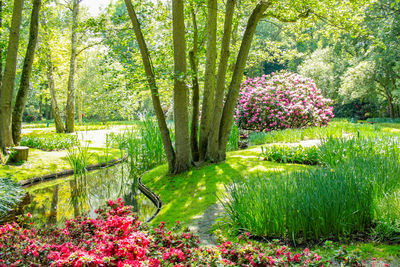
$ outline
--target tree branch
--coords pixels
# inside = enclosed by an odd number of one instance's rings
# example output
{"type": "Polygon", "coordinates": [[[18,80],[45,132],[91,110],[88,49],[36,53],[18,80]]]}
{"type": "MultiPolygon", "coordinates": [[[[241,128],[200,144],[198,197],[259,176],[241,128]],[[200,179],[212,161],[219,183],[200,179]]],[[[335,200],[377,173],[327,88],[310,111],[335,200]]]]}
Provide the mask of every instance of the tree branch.
{"type": "Polygon", "coordinates": [[[90,48],[98,45],[103,43],[104,41],[104,39],[101,40],[101,41],[93,43],[90,44],[85,47],[84,47],[77,52],[76,55],[77,56],[82,52],[90,48]]]}
{"type": "Polygon", "coordinates": [[[311,9],[307,9],[306,11],[302,12],[300,12],[297,16],[293,17],[286,17],[277,14],[272,11],[270,11],[264,14],[262,18],[266,18],[271,17],[276,19],[282,22],[289,23],[293,23],[298,21],[299,19],[308,17],[312,12],[311,11],[311,9]]]}

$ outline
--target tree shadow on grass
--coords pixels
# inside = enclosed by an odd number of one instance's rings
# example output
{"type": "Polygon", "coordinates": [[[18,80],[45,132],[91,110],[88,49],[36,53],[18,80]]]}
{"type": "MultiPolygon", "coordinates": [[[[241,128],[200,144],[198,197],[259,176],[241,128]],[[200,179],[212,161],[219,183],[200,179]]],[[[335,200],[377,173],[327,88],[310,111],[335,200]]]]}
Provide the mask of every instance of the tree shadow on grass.
{"type": "Polygon", "coordinates": [[[208,207],[218,202],[218,196],[224,192],[224,186],[230,184],[233,180],[255,175],[261,177],[269,173],[300,170],[306,168],[302,165],[290,164],[281,164],[265,161],[258,159],[258,153],[254,151],[245,150],[229,153],[226,161],[218,164],[212,164],[199,168],[195,168],[185,173],[173,176],[167,174],[167,166],[165,165],[156,168],[143,176],[143,183],[156,193],[160,197],[163,202],[163,206],[159,215],[154,219],[154,223],[158,223],[163,220],[167,225],[171,226],[175,224],[177,220],[187,224],[197,215],[203,214],[208,207]]]}

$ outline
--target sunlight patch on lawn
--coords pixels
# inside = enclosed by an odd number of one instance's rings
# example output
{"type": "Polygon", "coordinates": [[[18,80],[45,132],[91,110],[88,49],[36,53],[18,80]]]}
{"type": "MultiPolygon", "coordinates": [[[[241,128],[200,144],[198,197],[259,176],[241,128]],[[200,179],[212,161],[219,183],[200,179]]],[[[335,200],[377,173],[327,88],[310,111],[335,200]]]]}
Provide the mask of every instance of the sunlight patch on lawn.
{"type": "Polygon", "coordinates": [[[143,183],[157,194],[159,195],[164,205],[159,214],[154,220],[153,225],[163,221],[170,225],[174,225],[178,219],[183,223],[190,224],[193,218],[203,213],[210,206],[218,202],[218,197],[224,193],[225,185],[229,185],[233,179],[240,179],[252,175],[261,175],[265,173],[272,172],[294,171],[308,168],[308,166],[292,164],[282,164],[260,160],[258,156],[259,147],[254,147],[250,149],[232,152],[227,153],[227,160],[218,164],[213,164],[193,169],[185,173],[174,176],[167,174],[168,169],[167,165],[159,166],[145,174],[142,179],[143,183]]]}

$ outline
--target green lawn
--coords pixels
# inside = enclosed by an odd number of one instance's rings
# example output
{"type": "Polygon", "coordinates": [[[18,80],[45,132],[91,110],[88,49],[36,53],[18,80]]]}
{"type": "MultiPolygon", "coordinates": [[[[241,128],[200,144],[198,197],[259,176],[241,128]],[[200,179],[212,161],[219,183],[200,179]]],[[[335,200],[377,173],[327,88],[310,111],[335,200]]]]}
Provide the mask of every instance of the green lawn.
{"type": "MultiPolygon", "coordinates": [[[[161,221],[165,221],[167,225],[172,226],[179,220],[186,225],[190,224],[193,218],[198,215],[203,214],[208,207],[218,202],[218,198],[224,191],[224,185],[229,185],[233,178],[241,178],[252,175],[263,174],[271,172],[287,172],[304,169],[309,167],[303,165],[291,164],[282,164],[259,160],[258,156],[261,148],[258,146],[246,150],[229,152],[226,162],[215,165],[209,165],[197,169],[195,168],[186,173],[175,176],[171,176],[167,175],[167,165],[160,166],[143,175],[143,183],[160,196],[163,202],[163,206],[158,216],[154,219],[153,224],[157,224],[161,221]]],[[[344,240],[340,245],[346,245],[349,251],[360,252],[362,257],[369,260],[373,258],[390,260],[396,262],[400,257],[400,245],[369,242],[349,242],[344,240]]],[[[213,228],[222,230],[223,235],[229,235],[227,225],[216,223],[213,228]]],[[[333,249],[325,249],[322,245],[312,248],[318,250],[322,253],[332,253],[333,249]]],[[[234,236],[228,236],[231,241],[237,240],[234,236]]]]}
{"type": "MultiPolygon", "coordinates": [[[[53,151],[49,152],[36,149],[30,149],[28,161],[27,161],[20,165],[10,165],[0,166],[0,177],[6,177],[11,176],[14,180],[20,181],[36,177],[59,172],[66,170],[71,169],[67,157],[67,150],[57,151],[53,151]]],[[[92,155],[89,160],[89,164],[96,164],[99,162],[98,157],[104,158],[105,152],[104,154],[105,148],[90,148],[89,151],[92,155]]],[[[121,152],[117,149],[110,149],[110,159],[117,159],[121,157],[121,152]]]]}
{"type": "Polygon", "coordinates": [[[232,179],[252,175],[263,174],[273,172],[293,171],[308,168],[304,165],[288,164],[281,164],[259,160],[260,147],[253,147],[255,148],[239,151],[229,152],[226,161],[215,165],[210,165],[197,169],[193,169],[186,173],[174,176],[167,175],[167,165],[160,166],[152,170],[143,176],[143,183],[160,196],[163,202],[163,206],[159,215],[155,218],[154,223],[165,222],[169,225],[174,225],[178,219],[184,223],[190,223],[193,218],[197,215],[203,214],[206,209],[211,205],[217,203],[219,195],[224,192],[224,185],[229,185],[232,179]]]}

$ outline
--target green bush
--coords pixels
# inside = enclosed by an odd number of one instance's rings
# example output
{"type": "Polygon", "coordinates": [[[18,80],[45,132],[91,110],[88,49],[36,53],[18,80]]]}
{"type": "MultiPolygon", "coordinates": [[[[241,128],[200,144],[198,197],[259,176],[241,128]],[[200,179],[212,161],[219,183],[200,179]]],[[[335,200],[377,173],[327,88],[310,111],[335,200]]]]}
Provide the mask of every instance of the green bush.
{"type": "Polygon", "coordinates": [[[31,148],[35,148],[48,151],[59,150],[70,148],[78,144],[77,136],[69,134],[48,134],[44,135],[34,135],[22,136],[20,144],[23,146],[27,146],[31,148]]]}
{"type": "Polygon", "coordinates": [[[262,151],[260,157],[268,161],[273,161],[281,163],[294,163],[312,165],[316,165],[320,163],[319,150],[316,146],[309,147],[295,146],[276,145],[278,146],[267,146],[261,147],[262,151]]]}

